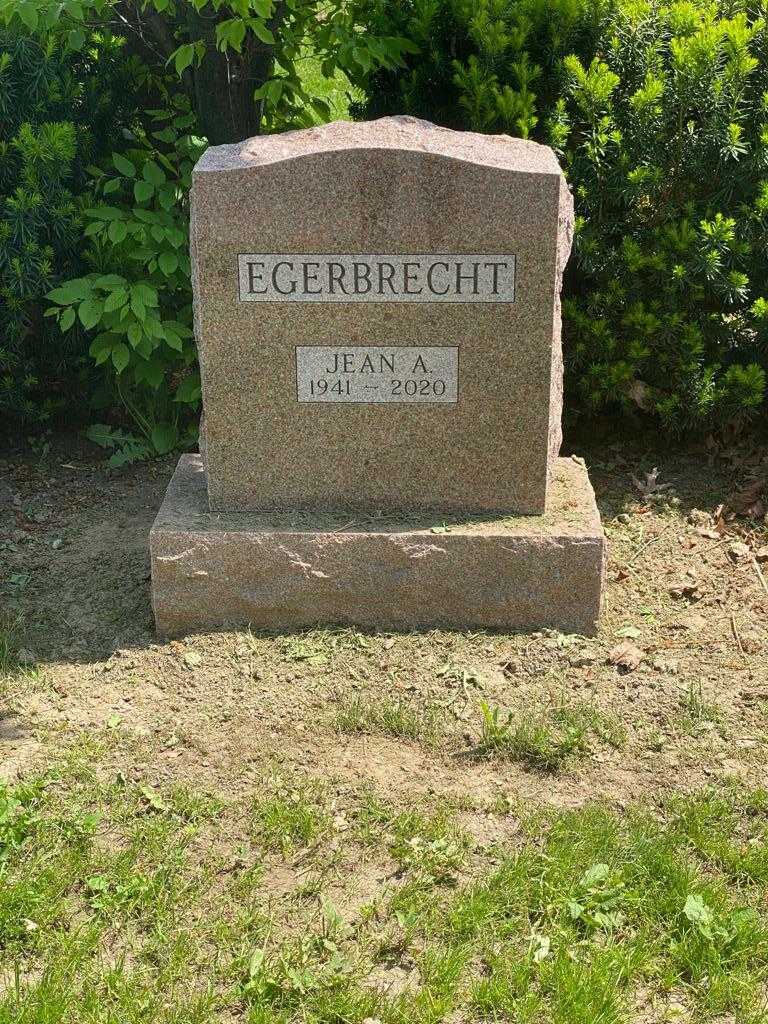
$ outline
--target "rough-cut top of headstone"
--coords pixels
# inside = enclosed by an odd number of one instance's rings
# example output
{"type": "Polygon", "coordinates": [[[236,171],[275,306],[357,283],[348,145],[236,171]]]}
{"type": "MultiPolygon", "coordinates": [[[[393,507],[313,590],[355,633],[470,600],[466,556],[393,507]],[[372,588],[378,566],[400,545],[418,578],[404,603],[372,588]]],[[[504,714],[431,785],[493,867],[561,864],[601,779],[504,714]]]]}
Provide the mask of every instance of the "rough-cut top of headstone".
{"type": "Polygon", "coordinates": [[[413,117],[395,116],[368,122],[339,121],[309,129],[252,138],[236,144],[210,147],[195,166],[195,173],[234,171],[297,159],[319,153],[349,150],[395,150],[416,152],[523,173],[549,174],[560,177],[561,171],[554,154],[549,147],[504,135],[491,135],[453,131],[413,117]]]}

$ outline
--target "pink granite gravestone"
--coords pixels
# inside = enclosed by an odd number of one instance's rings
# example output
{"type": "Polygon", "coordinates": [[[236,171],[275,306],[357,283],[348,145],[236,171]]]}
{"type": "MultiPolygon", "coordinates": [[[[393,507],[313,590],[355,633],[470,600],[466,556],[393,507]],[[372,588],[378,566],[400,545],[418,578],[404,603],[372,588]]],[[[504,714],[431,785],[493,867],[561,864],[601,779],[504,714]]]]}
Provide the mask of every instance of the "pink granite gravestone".
{"type": "Polygon", "coordinates": [[[212,510],[366,508],[543,513],[550,468],[560,446],[561,374],[559,291],[572,236],[572,199],[551,149],[518,139],[453,132],[410,118],[389,118],[369,123],[340,123],[208,149],[194,169],[192,237],[196,318],[206,417],[208,490],[212,510]]]}
{"type": "Polygon", "coordinates": [[[208,149],[193,173],[191,248],[205,419],[204,458],[184,457],[152,533],[153,597],[159,630],[171,633],[230,622],[277,628],[338,621],[397,627],[438,624],[522,628],[549,625],[587,632],[595,628],[600,602],[605,541],[584,467],[558,458],[562,387],[559,292],[572,234],[572,200],[552,150],[523,140],[452,132],[409,117],[360,124],[340,123],[208,149]]]}

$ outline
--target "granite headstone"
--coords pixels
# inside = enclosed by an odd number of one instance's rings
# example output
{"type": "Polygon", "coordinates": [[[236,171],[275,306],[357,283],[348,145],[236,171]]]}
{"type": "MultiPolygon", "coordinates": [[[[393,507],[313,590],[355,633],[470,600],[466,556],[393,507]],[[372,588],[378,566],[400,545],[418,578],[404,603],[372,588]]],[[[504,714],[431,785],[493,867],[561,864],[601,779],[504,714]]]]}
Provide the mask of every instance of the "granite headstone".
{"type": "Polygon", "coordinates": [[[408,117],[364,124],[340,123],[208,149],[193,173],[191,250],[204,411],[200,455],[183,455],[151,533],[152,593],[157,629],[165,635],[226,625],[276,629],[343,622],[385,628],[444,626],[595,632],[601,603],[606,543],[586,469],[580,460],[559,458],[562,379],[559,294],[572,236],[572,200],[552,150],[527,141],[449,131],[408,117]]]}
{"type": "Polygon", "coordinates": [[[196,325],[204,393],[208,492],[212,511],[236,511],[293,508],[439,509],[445,511],[543,513],[552,462],[560,447],[561,377],[559,291],[572,236],[572,200],[553,153],[546,147],[516,139],[454,132],[411,118],[388,118],[368,123],[340,123],[208,149],[193,171],[192,230],[196,325]]]}

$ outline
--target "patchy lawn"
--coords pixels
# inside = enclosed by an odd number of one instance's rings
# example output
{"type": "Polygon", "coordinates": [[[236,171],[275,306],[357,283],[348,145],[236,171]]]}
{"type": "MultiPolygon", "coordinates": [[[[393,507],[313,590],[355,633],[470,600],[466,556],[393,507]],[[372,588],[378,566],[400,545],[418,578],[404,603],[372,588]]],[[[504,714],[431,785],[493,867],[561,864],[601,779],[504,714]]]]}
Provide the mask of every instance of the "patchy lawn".
{"type": "Polygon", "coordinates": [[[768,1016],[768,794],[763,790],[768,749],[768,540],[763,503],[768,462],[759,443],[674,454],[604,444],[585,451],[610,542],[609,582],[602,630],[598,637],[437,632],[377,635],[344,628],[287,634],[218,633],[159,644],[153,636],[148,596],[147,532],[171,472],[170,460],[111,473],[93,452],[74,441],[0,459],[0,665],[4,788],[0,794],[0,1022],[376,1022],[499,1021],[572,1024],[685,1021],[755,1024],[768,1016]]]}

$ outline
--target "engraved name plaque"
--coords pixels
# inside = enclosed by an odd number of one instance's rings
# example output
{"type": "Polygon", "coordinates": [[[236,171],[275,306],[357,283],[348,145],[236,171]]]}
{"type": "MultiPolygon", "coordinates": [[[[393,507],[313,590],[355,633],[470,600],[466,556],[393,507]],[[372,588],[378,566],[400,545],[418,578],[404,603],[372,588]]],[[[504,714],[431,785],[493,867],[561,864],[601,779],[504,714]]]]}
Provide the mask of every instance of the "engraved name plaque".
{"type": "Polygon", "coordinates": [[[375,255],[353,254],[268,254],[241,254],[238,258],[239,293],[240,301],[341,303],[358,302],[395,302],[512,303],[515,295],[515,255],[441,254],[395,254],[375,255]]]}
{"type": "Polygon", "coordinates": [[[458,346],[296,346],[297,399],[301,403],[433,403],[456,404],[458,397],[458,346]]]}

